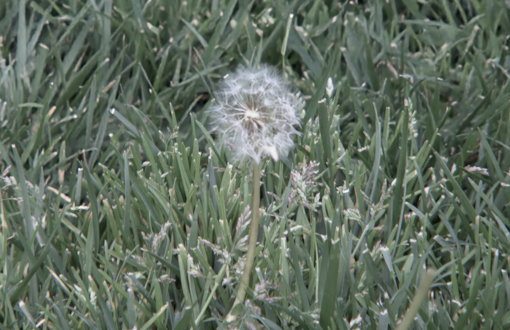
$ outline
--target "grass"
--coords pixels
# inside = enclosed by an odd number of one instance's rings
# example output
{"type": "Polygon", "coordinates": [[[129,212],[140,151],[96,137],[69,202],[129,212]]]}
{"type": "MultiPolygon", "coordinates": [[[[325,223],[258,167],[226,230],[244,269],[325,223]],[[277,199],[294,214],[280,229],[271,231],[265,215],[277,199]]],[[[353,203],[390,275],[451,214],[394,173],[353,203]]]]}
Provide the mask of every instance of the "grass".
{"type": "Polygon", "coordinates": [[[364,4],[332,0],[306,1],[189,0],[181,5],[176,1],[103,0],[29,1],[0,1],[0,224],[0,325],[6,329],[225,329],[229,328],[306,329],[396,329],[400,324],[415,329],[510,328],[510,283],[508,274],[510,243],[510,210],[509,11],[505,2],[489,0],[369,1],[364,4]],[[246,303],[235,309],[238,324],[223,322],[234,301],[237,284],[241,277],[249,227],[252,186],[250,168],[233,162],[215,144],[206,113],[217,81],[239,64],[268,63],[277,66],[305,100],[302,133],[287,160],[261,162],[261,222],[257,254],[246,303]]]}

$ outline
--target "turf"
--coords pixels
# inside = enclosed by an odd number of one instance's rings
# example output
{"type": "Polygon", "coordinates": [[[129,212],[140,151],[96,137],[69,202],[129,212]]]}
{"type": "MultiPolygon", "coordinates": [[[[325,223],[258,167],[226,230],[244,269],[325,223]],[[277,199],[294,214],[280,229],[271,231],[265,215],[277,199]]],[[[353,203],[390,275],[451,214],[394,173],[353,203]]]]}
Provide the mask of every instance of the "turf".
{"type": "Polygon", "coordinates": [[[510,10],[506,1],[488,0],[287,1],[205,0],[169,1],[112,0],[0,1],[0,325],[6,329],[275,329],[505,329],[510,328],[510,282],[508,272],[510,257],[510,56],[510,10]],[[276,162],[268,158],[261,162],[261,223],[255,267],[245,303],[234,310],[239,316],[236,325],[223,321],[232,306],[244,263],[252,187],[250,167],[231,160],[228,151],[218,147],[206,111],[212,104],[217,83],[239,65],[246,65],[273,64],[304,99],[301,133],[289,158],[276,162]]]}

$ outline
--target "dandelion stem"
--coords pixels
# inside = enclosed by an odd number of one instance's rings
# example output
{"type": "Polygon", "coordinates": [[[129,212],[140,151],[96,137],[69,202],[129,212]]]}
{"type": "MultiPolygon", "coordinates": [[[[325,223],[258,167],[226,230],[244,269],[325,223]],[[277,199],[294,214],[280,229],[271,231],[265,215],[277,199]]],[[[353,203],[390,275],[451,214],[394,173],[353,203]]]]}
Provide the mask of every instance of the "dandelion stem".
{"type": "Polygon", "coordinates": [[[237,295],[232,308],[226,318],[229,323],[236,320],[236,316],[231,314],[232,310],[240,303],[243,303],[246,295],[246,290],[249,285],[250,277],[252,271],[254,260],[259,228],[259,214],[260,192],[260,166],[257,162],[253,161],[253,181],[252,204],[251,214],[252,216],[249,235],[249,242],[246,262],[240,284],[237,291],[237,295]]]}

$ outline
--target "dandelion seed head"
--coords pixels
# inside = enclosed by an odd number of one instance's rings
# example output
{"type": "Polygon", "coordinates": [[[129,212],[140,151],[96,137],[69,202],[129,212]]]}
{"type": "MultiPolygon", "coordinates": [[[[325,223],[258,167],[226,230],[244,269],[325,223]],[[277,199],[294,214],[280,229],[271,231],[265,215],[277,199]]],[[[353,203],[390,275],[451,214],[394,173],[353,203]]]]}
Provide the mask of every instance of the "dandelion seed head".
{"type": "Polygon", "coordinates": [[[241,160],[250,159],[258,163],[263,157],[270,156],[276,161],[280,158],[286,156],[294,146],[293,137],[302,133],[297,130],[301,123],[298,113],[302,108],[301,98],[294,94],[275,68],[261,64],[258,68],[248,69],[241,66],[234,72],[226,76],[220,83],[219,89],[215,94],[216,101],[209,110],[211,121],[211,127],[216,127],[220,138],[220,144],[224,146],[231,146],[234,158],[241,160]]]}

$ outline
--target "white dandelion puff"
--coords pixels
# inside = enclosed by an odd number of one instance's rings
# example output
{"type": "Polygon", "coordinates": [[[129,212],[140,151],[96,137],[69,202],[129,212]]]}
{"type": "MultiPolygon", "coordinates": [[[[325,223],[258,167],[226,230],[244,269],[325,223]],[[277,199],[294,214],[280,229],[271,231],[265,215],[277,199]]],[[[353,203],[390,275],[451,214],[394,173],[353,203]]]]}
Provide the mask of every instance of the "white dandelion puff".
{"type": "Polygon", "coordinates": [[[219,90],[215,94],[216,101],[209,110],[211,121],[211,126],[217,128],[217,132],[220,136],[220,145],[231,147],[235,159],[244,160],[248,158],[257,163],[266,156],[272,157],[275,161],[287,155],[294,146],[293,137],[301,134],[297,129],[300,125],[300,119],[297,112],[301,109],[301,99],[294,94],[275,68],[266,65],[262,65],[256,68],[250,69],[241,66],[234,72],[225,76],[220,83],[219,90]]]}

